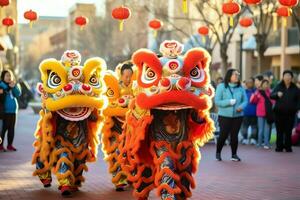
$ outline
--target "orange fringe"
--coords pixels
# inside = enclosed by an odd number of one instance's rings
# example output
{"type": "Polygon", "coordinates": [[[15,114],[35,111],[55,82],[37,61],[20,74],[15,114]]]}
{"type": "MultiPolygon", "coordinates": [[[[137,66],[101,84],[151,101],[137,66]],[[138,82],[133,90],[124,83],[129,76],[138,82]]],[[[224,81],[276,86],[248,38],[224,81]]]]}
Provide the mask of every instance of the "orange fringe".
{"type": "Polygon", "coordinates": [[[152,184],[150,185],[145,188],[140,192],[139,192],[135,189],[133,192],[133,196],[137,198],[147,198],[151,190],[152,190],[156,187],[152,184]]]}
{"type": "Polygon", "coordinates": [[[176,184],[175,188],[171,188],[168,184],[164,183],[157,186],[157,196],[161,196],[162,189],[163,191],[164,189],[167,190],[168,193],[172,195],[181,193],[181,190],[176,184]]]}
{"type": "Polygon", "coordinates": [[[65,179],[69,179],[69,180],[72,186],[73,185],[75,184],[75,178],[73,174],[69,169],[68,171],[62,174],[60,173],[56,173],[56,176],[58,180],[65,179]]]}

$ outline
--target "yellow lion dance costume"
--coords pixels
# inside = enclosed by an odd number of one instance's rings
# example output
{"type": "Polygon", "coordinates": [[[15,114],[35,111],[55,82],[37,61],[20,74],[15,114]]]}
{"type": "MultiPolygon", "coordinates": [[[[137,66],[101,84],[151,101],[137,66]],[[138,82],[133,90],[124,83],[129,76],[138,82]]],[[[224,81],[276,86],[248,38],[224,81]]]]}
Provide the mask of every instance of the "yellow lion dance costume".
{"type": "Polygon", "coordinates": [[[214,91],[210,84],[209,70],[210,56],[206,50],[199,48],[191,49],[183,56],[180,55],[183,49],[183,45],[176,41],[166,41],[161,44],[160,49],[163,56],[159,57],[153,52],[146,49],[139,50],[133,54],[132,60],[138,69],[138,74],[137,78],[138,90],[136,97],[129,107],[130,111],[127,113],[125,126],[121,139],[124,143],[119,147],[120,151],[119,160],[123,169],[127,174],[128,181],[132,182],[134,190],[134,196],[139,199],[147,199],[150,191],[156,187],[157,193],[163,200],[175,200],[185,199],[192,196],[191,189],[195,187],[195,181],[192,174],[196,172],[200,157],[199,147],[213,137],[214,125],[209,116],[209,110],[214,91]]]}
{"type": "MultiPolygon", "coordinates": [[[[117,161],[120,152],[118,147],[122,142],[120,139],[120,135],[122,134],[123,128],[122,128],[125,121],[125,116],[128,109],[128,105],[130,101],[133,97],[132,82],[126,87],[120,80],[121,74],[121,67],[125,65],[131,65],[128,61],[118,66],[119,68],[116,69],[117,73],[111,71],[107,71],[104,77],[104,81],[107,87],[106,95],[109,103],[107,108],[103,111],[104,119],[104,124],[102,130],[102,149],[105,155],[105,159],[109,166],[109,171],[112,175],[112,183],[115,185],[116,191],[123,191],[128,184],[126,174],[122,169],[119,162],[117,161]]],[[[133,77],[133,70],[130,66],[131,74],[133,77]]]]}
{"type": "Polygon", "coordinates": [[[70,195],[73,191],[77,191],[84,179],[83,172],[88,170],[86,163],[95,161],[97,157],[97,150],[99,141],[98,137],[101,127],[102,118],[99,111],[105,106],[106,97],[102,95],[104,89],[103,76],[103,72],[106,68],[105,62],[100,58],[92,58],[87,60],[82,67],[80,66],[81,56],[76,50],[65,51],[61,61],[54,59],[47,59],[42,62],[39,67],[42,81],[38,86],[38,90],[41,94],[42,104],[42,109],[35,134],[36,140],[34,143],[35,151],[33,155],[32,163],[36,165],[36,169],[33,174],[38,176],[45,187],[51,186],[51,171],[56,175],[62,195],[70,195]]]}

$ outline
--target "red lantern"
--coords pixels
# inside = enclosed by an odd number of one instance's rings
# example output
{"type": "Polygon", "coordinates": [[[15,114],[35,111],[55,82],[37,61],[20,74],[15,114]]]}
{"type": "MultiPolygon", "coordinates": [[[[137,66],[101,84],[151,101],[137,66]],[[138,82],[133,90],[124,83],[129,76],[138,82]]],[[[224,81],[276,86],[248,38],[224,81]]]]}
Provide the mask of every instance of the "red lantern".
{"type": "Polygon", "coordinates": [[[240,19],[239,23],[241,26],[246,28],[252,25],[253,23],[253,22],[252,18],[248,17],[244,17],[240,19]]]}
{"type": "Polygon", "coordinates": [[[255,5],[261,3],[262,0],[243,0],[244,2],[245,3],[249,5],[255,5]]]}
{"type": "Polygon", "coordinates": [[[15,24],[15,20],[13,18],[7,17],[2,20],[2,24],[7,27],[7,31],[9,34],[9,27],[14,25],[15,24]]]}
{"type": "Polygon", "coordinates": [[[230,26],[233,26],[233,17],[231,17],[235,14],[239,13],[241,8],[240,9],[240,5],[232,0],[228,0],[230,1],[227,3],[223,3],[222,8],[223,13],[224,13],[230,16],[230,26]]]}
{"type": "Polygon", "coordinates": [[[202,43],[205,44],[206,42],[206,37],[209,33],[209,28],[206,26],[202,26],[198,28],[198,32],[202,37],[202,43]]]}
{"type": "Polygon", "coordinates": [[[283,17],[282,20],[283,18],[283,26],[286,27],[287,23],[287,16],[288,18],[291,14],[291,9],[287,7],[283,6],[281,7],[279,7],[276,12],[278,16],[283,17]]]}
{"type": "Polygon", "coordinates": [[[279,3],[283,6],[292,7],[296,6],[299,2],[299,0],[279,0],[279,3]]]}
{"type": "Polygon", "coordinates": [[[75,18],[75,23],[79,26],[80,26],[81,31],[84,27],[85,26],[88,24],[89,20],[87,17],[84,16],[80,16],[75,18]]]}
{"type": "Polygon", "coordinates": [[[158,30],[163,26],[163,22],[161,22],[161,21],[157,19],[152,19],[154,20],[149,21],[148,26],[153,29],[154,29],[154,37],[158,36],[157,35],[157,30],[158,30]]]}
{"type": "Polygon", "coordinates": [[[8,6],[10,4],[10,0],[0,0],[0,6],[3,7],[8,6]]]}
{"type": "Polygon", "coordinates": [[[120,21],[119,26],[120,31],[123,31],[123,28],[124,20],[128,19],[131,15],[131,12],[129,8],[121,6],[121,7],[116,8],[112,10],[112,16],[113,18],[118,20],[120,21]]]}
{"type": "Polygon", "coordinates": [[[201,35],[206,35],[204,36],[208,35],[209,31],[209,28],[206,26],[201,26],[200,28],[199,26],[198,33],[201,35]]]}
{"type": "Polygon", "coordinates": [[[37,13],[35,11],[29,10],[30,11],[26,11],[24,14],[24,18],[30,21],[30,26],[32,29],[33,22],[37,20],[38,18],[37,13]]]}

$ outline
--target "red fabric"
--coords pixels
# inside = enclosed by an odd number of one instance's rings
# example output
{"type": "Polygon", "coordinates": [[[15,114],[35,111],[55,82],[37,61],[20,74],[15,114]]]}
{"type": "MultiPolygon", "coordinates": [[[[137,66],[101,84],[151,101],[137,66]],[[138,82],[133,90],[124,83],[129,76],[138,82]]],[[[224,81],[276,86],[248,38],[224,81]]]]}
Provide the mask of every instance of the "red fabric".
{"type": "MultiPolygon", "coordinates": [[[[190,77],[190,73],[192,69],[193,69],[198,65],[199,68],[205,70],[205,72],[206,72],[206,68],[207,68],[210,61],[209,60],[210,56],[205,52],[202,49],[198,48],[199,49],[194,49],[187,52],[184,57],[184,64],[183,69],[185,77],[190,77]]],[[[196,83],[192,82],[193,85],[197,87],[202,87],[207,84],[209,80],[208,77],[207,73],[206,73],[205,73],[205,77],[203,81],[199,83],[196,83]]]]}
{"type": "Polygon", "coordinates": [[[138,79],[137,79],[139,86],[146,87],[144,88],[150,87],[153,85],[157,85],[160,79],[161,79],[162,71],[162,66],[156,54],[146,49],[143,49],[139,50],[133,54],[132,59],[133,63],[138,67],[138,79]],[[141,81],[141,77],[143,69],[143,64],[145,63],[156,73],[157,77],[157,78],[153,83],[147,84],[141,81]]]}

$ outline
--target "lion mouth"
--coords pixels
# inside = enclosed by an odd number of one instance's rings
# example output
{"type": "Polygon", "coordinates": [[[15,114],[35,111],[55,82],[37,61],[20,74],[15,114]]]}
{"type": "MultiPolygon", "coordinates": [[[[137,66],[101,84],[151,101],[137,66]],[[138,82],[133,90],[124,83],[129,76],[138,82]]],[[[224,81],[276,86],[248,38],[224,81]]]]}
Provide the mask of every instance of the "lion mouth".
{"type": "Polygon", "coordinates": [[[209,96],[203,94],[199,96],[197,96],[187,91],[169,91],[171,92],[167,92],[150,96],[144,93],[140,93],[136,98],[136,102],[141,108],[146,109],[154,109],[152,108],[163,110],[179,110],[192,108],[196,109],[200,109],[202,110],[206,109],[210,106],[208,102],[209,96]]]}
{"type": "Polygon", "coordinates": [[[67,120],[72,121],[80,121],[85,119],[89,117],[93,110],[93,108],[83,107],[70,107],[72,108],[67,108],[59,110],[57,112],[61,117],[67,120]]]}

